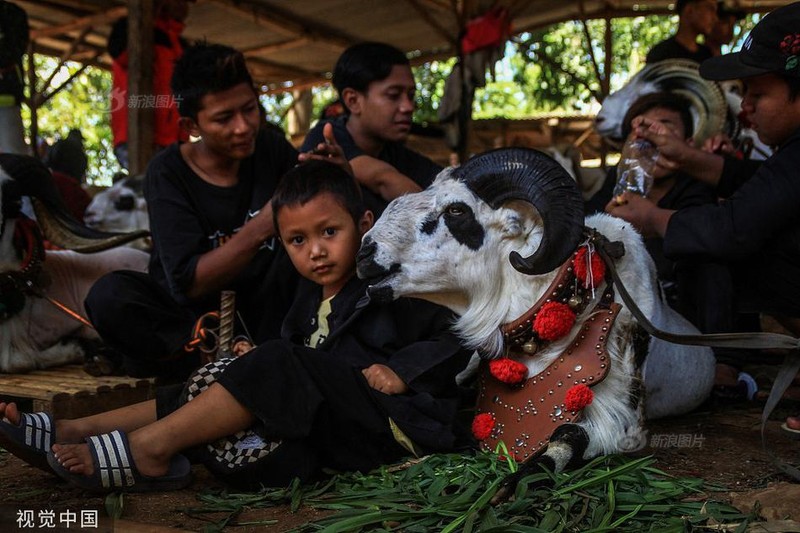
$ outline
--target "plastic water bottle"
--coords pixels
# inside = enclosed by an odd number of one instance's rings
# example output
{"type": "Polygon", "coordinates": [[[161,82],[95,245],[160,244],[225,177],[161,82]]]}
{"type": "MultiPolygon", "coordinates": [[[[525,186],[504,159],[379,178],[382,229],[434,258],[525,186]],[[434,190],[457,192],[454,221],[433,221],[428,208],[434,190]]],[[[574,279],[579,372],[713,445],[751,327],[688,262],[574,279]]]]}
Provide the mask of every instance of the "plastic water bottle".
{"type": "Polygon", "coordinates": [[[613,192],[614,199],[618,197],[627,191],[646,197],[651,189],[653,182],[653,174],[659,153],[655,145],[645,139],[629,139],[623,147],[617,170],[617,182],[613,192]]]}

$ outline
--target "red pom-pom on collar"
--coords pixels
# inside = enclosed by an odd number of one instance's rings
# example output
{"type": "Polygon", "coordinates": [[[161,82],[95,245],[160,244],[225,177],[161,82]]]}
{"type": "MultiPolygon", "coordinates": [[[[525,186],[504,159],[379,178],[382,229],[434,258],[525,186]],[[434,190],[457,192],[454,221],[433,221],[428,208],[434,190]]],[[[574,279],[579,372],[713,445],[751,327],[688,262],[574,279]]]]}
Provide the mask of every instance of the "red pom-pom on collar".
{"type": "Polygon", "coordinates": [[[475,438],[479,440],[485,440],[491,435],[496,423],[494,416],[488,413],[482,413],[475,416],[472,423],[472,432],[475,438]]]}
{"type": "Polygon", "coordinates": [[[512,384],[516,384],[521,382],[527,377],[528,369],[524,364],[509,358],[501,358],[489,361],[489,370],[492,376],[503,383],[512,384]]]}
{"type": "Polygon", "coordinates": [[[551,341],[559,339],[567,335],[572,328],[576,320],[576,315],[568,305],[560,302],[545,302],[537,314],[533,325],[533,329],[541,339],[551,341]]]}
{"type": "Polygon", "coordinates": [[[575,254],[573,261],[573,268],[575,276],[580,283],[586,288],[599,285],[605,275],[605,265],[601,257],[587,246],[581,246],[575,254]],[[587,262],[587,253],[589,257],[587,262]]]}
{"type": "Polygon", "coordinates": [[[580,411],[593,402],[593,392],[590,387],[584,384],[579,384],[572,387],[567,391],[564,404],[567,410],[573,412],[580,411]]]}

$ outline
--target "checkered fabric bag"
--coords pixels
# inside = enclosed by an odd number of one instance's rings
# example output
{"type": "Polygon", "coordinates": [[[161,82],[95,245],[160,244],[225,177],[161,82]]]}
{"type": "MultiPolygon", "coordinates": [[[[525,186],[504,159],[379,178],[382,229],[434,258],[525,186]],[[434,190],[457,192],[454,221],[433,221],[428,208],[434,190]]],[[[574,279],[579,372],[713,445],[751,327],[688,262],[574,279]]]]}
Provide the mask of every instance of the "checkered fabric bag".
{"type": "MultiPolygon", "coordinates": [[[[222,438],[206,446],[212,457],[222,466],[231,471],[254,463],[267,456],[281,445],[281,441],[273,442],[266,441],[252,430],[248,429],[222,438]]],[[[234,359],[230,358],[225,358],[206,364],[194,372],[188,379],[182,395],[182,401],[187,402],[191,401],[215,382],[225,369],[234,359]]]]}

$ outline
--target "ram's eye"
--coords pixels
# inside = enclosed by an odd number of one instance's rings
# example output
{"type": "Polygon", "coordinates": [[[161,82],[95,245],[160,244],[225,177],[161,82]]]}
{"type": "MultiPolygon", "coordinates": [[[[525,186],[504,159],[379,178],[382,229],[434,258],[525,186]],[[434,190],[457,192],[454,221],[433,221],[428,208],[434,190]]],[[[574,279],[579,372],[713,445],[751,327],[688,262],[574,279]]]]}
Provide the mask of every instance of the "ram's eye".
{"type": "Polygon", "coordinates": [[[463,206],[459,204],[453,204],[448,206],[446,210],[446,214],[453,216],[460,216],[464,214],[465,210],[463,206]]]}

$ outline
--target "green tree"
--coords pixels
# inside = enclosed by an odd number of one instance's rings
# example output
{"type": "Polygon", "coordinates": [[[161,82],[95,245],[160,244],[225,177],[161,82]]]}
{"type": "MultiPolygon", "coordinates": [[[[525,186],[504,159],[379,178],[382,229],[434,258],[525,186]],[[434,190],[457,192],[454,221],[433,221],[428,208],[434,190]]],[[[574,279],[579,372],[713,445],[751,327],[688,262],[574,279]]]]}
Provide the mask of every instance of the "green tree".
{"type": "MultiPolygon", "coordinates": [[[[51,144],[61,138],[65,137],[70,129],[79,129],[83,135],[89,166],[87,172],[87,182],[92,185],[110,185],[112,176],[121,169],[113,154],[112,136],[110,127],[109,96],[111,89],[111,73],[105,70],[89,66],[68,83],[66,87],[49,98],[37,110],[37,121],[40,138],[51,144]]],[[[46,89],[45,94],[66,81],[82,67],[79,63],[68,62],[59,68],[57,59],[37,54],[34,58],[39,85],[52,75],[54,70],[58,68],[50,87],[46,89]]],[[[23,105],[23,121],[30,132],[30,110],[23,105]]]]}

